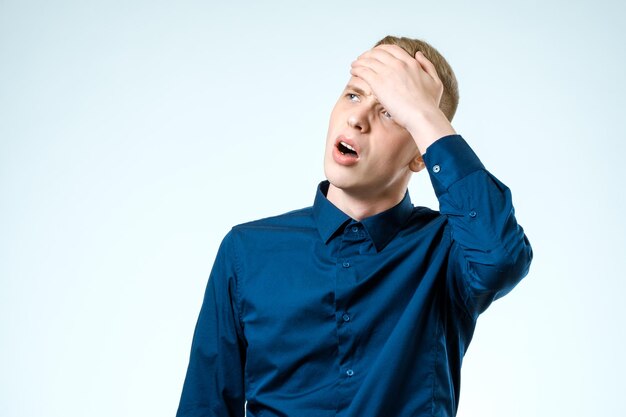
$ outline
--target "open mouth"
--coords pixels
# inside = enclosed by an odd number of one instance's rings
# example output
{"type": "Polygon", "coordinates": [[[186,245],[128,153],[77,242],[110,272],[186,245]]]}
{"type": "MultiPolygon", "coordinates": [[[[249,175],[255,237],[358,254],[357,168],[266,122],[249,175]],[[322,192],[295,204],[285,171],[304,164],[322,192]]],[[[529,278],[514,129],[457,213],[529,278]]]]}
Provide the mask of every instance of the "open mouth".
{"type": "Polygon", "coordinates": [[[358,155],[355,149],[350,145],[343,141],[339,141],[341,142],[338,142],[337,147],[339,151],[342,155],[345,155],[356,158],[358,157],[358,155]]]}

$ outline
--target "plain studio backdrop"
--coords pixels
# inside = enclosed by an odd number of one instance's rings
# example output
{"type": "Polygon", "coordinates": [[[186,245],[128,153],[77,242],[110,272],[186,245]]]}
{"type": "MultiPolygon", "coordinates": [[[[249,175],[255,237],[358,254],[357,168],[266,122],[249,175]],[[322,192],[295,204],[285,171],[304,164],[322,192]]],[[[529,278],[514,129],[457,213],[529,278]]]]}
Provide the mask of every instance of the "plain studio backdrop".
{"type": "MultiPolygon", "coordinates": [[[[317,183],[323,179],[322,158],[330,110],[348,79],[350,62],[387,33],[422,38],[438,48],[454,68],[460,85],[460,105],[453,124],[476,151],[488,169],[512,189],[516,213],[536,253],[530,273],[509,296],[497,301],[481,316],[463,367],[459,416],[623,416],[625,306],[624,261],[626,253],[623,99],[626,93],[623,2],[617,1],[400,1],[272,2],[162,1],[0,1],[0,415],[8,417],[39,416],[173,416],[179,401],[193,332],[210,269],[221,238],[235,224],[311,205],[317,183]]],[[[409,185],[413,203],[438,208],[428,177],[423,171],[409,185]]]]}

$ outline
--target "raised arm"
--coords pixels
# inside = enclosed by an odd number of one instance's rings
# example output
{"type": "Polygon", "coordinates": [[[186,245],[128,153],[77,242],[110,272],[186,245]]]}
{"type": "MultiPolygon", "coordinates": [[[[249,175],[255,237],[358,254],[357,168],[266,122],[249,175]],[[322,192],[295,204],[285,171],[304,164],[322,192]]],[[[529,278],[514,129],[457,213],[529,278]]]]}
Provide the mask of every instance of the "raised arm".
{"type": "Polygon", "coordinates": [[[457,134],[439,107],[444,87],[434,66],[420,51],[413,57],[396,45],[380,45],[362,54],[352,65],[351,74],[366,81],[378,100],[392,116],[393,120],[411,134],[421,154],[440,204],[440,212],[448,218],[451,243],[449,281],[452,285],[451,293],[472,317],[476,317],[495,299],[507,293],[526,275],[532,258],[532,249],[514,214],[510,190],[486,170],[477,156],[461,136],[457,134]]]}
{"type": "Polygon", "coordinates": [[[449,260],[448,277],[451,288],[450,293],[471,317],[475,318],[488,307],[492,301],[506,294],[527,274],[532,258],[532,250],[521,226],[517,223],[510,190],[486,169],[473,151],[460,135],[451,135],[441,138],[432,144],[424,158],[434,189],[439,201],[441,214],[447,216],[449,237],[452,242],[449,260]]]}

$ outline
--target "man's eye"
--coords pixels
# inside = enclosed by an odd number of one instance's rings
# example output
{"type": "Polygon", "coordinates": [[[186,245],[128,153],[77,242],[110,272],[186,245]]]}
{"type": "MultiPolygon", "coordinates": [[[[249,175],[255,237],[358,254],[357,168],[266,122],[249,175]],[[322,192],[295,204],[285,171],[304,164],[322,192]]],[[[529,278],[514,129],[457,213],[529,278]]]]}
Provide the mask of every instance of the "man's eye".
{"type": "Polygon", "coordinates": [[[358,101],[358,96],[356,94],[352,93],[349,93],[345,96],[351,101],[358,101]]]}
{"type": "Polygon", "coordinates": [[[390,113],[388,111],[384,110],[383,109],[383,113],[384,117],[391,119],[392,117],[390,113]]]}

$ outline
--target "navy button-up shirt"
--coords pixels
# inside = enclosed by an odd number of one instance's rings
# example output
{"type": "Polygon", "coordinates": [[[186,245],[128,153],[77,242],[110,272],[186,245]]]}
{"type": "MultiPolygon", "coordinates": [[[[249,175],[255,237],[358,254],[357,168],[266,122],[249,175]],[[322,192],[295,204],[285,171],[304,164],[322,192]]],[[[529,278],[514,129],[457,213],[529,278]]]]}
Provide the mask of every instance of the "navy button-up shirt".
{"type": "Polygon", "coordinates": [[[493,301],[510,291],[527,273],[532,256],[531,247],[515,218],[509,189],[488,172],[460,135],[449,135],[432,144],[423,157],[440,204],[440,212],[412,205],[408,193],[397,206],[361,221],[353,220],[326,199],[327,181],[320,184],[312,207],[236,226],[224,237],[211,273],[193,339],[191,355],[177,416],[244,416],[244,408],[248,417],[392,417],[455,416],[458,404],[461,362],[473,335],[477,318],[493,301]]]}

